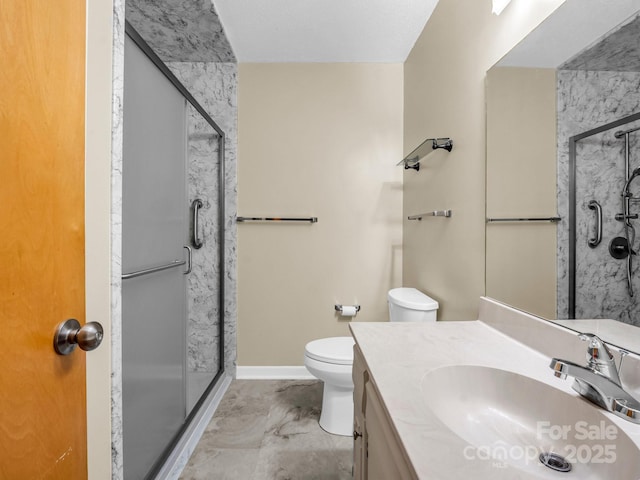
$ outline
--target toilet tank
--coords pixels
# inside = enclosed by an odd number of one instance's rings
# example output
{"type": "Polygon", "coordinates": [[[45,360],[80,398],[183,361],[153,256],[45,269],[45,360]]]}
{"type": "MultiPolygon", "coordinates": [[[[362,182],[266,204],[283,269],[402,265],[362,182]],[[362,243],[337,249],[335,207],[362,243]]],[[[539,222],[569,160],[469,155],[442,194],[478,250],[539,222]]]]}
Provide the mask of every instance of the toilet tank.
{"type": "Polygon", "coordinates": [[[436,321],[438,306],[438,302],[418,290],[414,288],[405,288],[391,289],[388,293],[388,299],[390,322],[423,322],[436,321]]]}

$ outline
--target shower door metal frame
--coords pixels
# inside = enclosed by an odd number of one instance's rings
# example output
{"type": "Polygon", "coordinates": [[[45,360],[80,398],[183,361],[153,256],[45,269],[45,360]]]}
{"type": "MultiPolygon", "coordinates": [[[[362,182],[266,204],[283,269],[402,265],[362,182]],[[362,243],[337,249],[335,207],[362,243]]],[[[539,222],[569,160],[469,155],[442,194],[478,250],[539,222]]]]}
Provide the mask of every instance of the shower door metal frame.
{"type": "Polygon", "coordinates": [[[205,399],[225,372],[224,367],[224,334],[225,290],[224,286],[225,276],[225,225],[226,221],[225,212],[225,150],[226,134],[186,88],[157,55],[129,22],[125,20],[125,32],[162,73],[218,134],[218,160],[219,164],[218,175],[219,190],[218,195],[218,256],[220,261],[218,278],[219,284],[218,294],[219,310],[219,343],[218,348],[219,360],[218,371],[202,395],[187,416],[181,428],[170,442],[166,449],[151,469],[148,475],[151,479],[158,473],[166,459],[199,411],[205,399]]]}
{"type": "Polygon", "coordinates": [[[576,218],[576,182],[577,142],[606,131],[635,121],[640,120],[640,112],[639,112],[589,130],[576,135],[569,138],[569,261],[568,274],[569,280],[568,303],[568,319],[575,319],[576,285],[576,251],[577,247],[576,218]]]}

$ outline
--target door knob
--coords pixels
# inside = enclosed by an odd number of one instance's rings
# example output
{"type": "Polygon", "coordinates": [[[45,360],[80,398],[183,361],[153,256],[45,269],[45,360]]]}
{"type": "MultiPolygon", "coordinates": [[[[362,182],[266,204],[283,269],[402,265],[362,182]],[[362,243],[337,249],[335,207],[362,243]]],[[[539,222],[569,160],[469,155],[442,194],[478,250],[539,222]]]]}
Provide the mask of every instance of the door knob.
{"type": "Polygon", "coordinates": [[[101,343],[104,335],[103,328],[99,322],[89,322],[81,327],[80,323],[75,319],[68,319],[57,326],[54,338],[54,348],[56,352],[61,355],[69,355],[78,345],[82,350],[89,351],[96,349],[101,343]]]}

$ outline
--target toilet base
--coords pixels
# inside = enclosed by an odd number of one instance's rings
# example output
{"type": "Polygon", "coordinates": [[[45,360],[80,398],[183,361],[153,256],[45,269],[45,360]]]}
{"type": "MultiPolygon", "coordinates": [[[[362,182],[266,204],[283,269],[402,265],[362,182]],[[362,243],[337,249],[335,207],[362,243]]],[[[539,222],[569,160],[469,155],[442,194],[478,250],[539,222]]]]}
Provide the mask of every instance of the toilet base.
{"type": "Polygon", "coordinates": [[[340,387],[324,383],[322,407],[319,424],[322,429],[331,434],[347,436],[352,436],[353,432],[353,417],[354,413],[353,394],[353,387],[348,388],[340,387]]]}

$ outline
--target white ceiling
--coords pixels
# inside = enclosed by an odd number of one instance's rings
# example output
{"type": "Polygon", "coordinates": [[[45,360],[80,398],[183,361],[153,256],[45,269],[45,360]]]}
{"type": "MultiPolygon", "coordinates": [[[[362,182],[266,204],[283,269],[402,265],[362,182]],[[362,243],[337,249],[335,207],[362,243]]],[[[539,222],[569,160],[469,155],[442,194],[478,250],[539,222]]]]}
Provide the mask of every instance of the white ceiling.
{"type": "Polygon", "coordinates": [[[497,65],[504,66],[556,68],[602,37],[615,27],[640,10],[640,0],[566,0],[557,10],[506,55],[497,65]]]}
{"type": "Polygon", "coordinates": [[[439,0],[212,0],[226,34],[239,62],[370,62],[393,63],[404,62],[439,0]]]}

